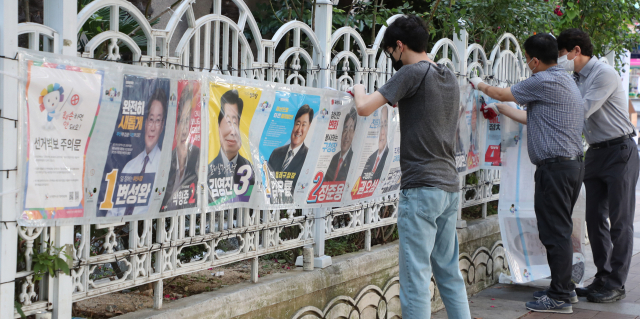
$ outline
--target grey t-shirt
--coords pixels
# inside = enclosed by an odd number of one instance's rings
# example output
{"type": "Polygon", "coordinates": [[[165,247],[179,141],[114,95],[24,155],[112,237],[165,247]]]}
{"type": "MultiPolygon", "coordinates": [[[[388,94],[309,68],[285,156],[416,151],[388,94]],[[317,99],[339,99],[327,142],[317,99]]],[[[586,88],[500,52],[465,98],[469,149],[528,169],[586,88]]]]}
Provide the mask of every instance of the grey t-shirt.
{"type": "Polygon", "coordinates": [[[401,140],[400,151],[400,163],[402,172],[401,185],[402,189],[421,187],[436,187],[448,192],[459,192],[459,180],[457,171],[455,167],[454,144],[457,125],[457,117],[460,106],[460,96],[458,82],[453,72],[444,65],[436,65],[426,61],[422,61],[417,63],[404,66],[385,84],[378,90],[392,105],[398,102],[400,121],[401,140]]]}

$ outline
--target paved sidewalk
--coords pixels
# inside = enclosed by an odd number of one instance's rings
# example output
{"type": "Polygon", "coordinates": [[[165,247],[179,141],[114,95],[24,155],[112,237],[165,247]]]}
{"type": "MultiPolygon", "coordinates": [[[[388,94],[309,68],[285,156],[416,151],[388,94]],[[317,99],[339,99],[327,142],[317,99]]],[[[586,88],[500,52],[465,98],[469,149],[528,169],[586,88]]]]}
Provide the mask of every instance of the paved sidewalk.
{"type": "MultiPolygon", "coordinates": [[[[626,298],[616,303],[602,304],[588,302],[585,297],[581,297],[579,303],[573,305],[573,314],[554,314],[529,312],[525,306],[525,302],[534,300],[532,296],[533,292],[548,287],[549,280],[534,281],[531,286],[503,284],[498,284],[475,295],[469,299],[472,319],[539,319],[543,318],[550,319],[578,318],[583,319],[640,319],[640,182],[636,189],[637,204],[634,225],[635,232],[634,237],[634,255],[632,259],[630,272],[626,284],[626,298]]],[[[596,271],[589,245],[585,245],[585,256],[587,261],[585,275],[588,279],[584,285],[590,284],[596,271]]],[[[443,319],[448,318],[444,309],[432,315],[433,319],[443,319]]]]}

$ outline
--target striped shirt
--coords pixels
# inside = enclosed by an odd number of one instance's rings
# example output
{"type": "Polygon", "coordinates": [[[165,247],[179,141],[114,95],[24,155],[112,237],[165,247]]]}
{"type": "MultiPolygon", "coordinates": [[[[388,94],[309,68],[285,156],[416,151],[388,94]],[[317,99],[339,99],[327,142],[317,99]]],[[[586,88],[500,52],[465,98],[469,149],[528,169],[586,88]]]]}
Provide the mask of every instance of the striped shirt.
{"type": "Polygon", "coordinates": [[[581,137],[584,123],[584,102],[576,84],[570,75],[561,67],[556,65],[533,75],[529,78],[512,86],[511,91],[518,104],[525,105],[527,113],[527,136],[529,157],[533,164],[538,164],[543,160],[558,157],[571,157],[583,154],[582,139],[581,137]]]}

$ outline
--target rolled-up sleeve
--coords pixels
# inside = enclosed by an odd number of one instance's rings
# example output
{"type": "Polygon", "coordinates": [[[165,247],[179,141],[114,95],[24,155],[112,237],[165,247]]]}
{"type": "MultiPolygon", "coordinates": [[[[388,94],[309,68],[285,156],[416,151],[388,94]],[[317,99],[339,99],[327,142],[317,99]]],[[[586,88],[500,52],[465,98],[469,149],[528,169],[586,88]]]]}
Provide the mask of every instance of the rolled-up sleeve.
{"type": "Polygon", "coordinates": [[[589,75],[594,77],[593,83],[585,93],[583,98],[585,102],[585,118],[589,118],[593,114],[598,111],[615,90],[617,89],[620,78],[614,69],[602,68],[599,74],[589,75]]]}

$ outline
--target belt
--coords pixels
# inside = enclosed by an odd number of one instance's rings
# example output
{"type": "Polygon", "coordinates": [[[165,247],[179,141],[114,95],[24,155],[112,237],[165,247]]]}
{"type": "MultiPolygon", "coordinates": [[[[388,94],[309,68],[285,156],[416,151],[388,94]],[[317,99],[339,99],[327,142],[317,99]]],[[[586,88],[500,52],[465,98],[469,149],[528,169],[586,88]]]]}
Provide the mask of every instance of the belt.
{"type": "Polygon", "coordinates": [[[623,143],[624,142],[628,139],[632,137],[636,136],[635,132],[630,134],[617,138],[602,142],[598,143],[591,144],[589,147],[592,149],[598,149],[605,148],[623,143]]]}
{"type": "Polygon", "coordinates": [[[560,162],[571,161],[576,161],[582,162],[583,158],[582,156],[575,156],[571,157],[559,157],[549,158],[541,161],[535,166],[540,167],[546,164],[556,163],[560,162]]]}

